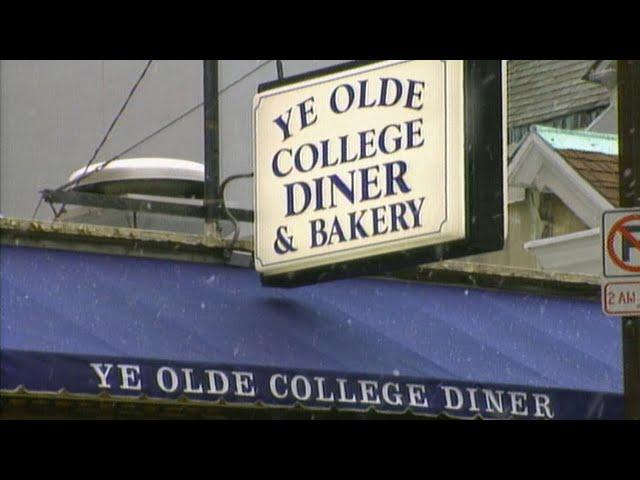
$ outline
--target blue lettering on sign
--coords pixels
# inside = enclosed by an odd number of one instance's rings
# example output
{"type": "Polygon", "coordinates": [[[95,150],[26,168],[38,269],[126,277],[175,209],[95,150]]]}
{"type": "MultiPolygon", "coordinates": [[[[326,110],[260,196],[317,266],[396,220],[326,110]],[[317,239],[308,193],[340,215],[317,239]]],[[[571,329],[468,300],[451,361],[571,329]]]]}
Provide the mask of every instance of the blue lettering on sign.
{"type": "MultiPolygon", "coordinates": [[[[346,134],[314,141],[306,134],[305,142],[297,145],[291,141],[302,131],[319,123],[317,101],[324,101],[311,96],[291,107],[273,119],[287,145],[278,149],[272,156],[271,167],[274,176],[282,179],[297,173],[305,175],[284,184],[284,217],[289,218],[315,212],[347,207],[353,207],[339,216],[309,219],[309,248],[318,248],[422,227],[426,197],[422,196],[411,197],[412,188],[407,179],[408,165],[401,155],[402,151],[422,147],[425,143],[422,117],[398,123],[391,123],[380,128],[365,128],[354,134],[346,134]],[[354,163],[366,160],[377,156],[385,160],[380,164],[359,166],[354,163]],[[355,166],[346,172],[336,173],[324,170],[351,163],[355,166]],[[389,197],[388,205],[367,207],[367,202],[389,197]]],[[[389,77],[381,77],[375,81],[367,79],[341,83],[331,90],[325,102],[332,113],[339,115],[358,109],[393,108],[420,111],[424,106],[426,84],[422,81],[389,77]]],[[[286,226],[280,226],[275,233],[273,247],[276,254],[281,255],[296,251],[293,235],[285,234],[286,226]]]]}

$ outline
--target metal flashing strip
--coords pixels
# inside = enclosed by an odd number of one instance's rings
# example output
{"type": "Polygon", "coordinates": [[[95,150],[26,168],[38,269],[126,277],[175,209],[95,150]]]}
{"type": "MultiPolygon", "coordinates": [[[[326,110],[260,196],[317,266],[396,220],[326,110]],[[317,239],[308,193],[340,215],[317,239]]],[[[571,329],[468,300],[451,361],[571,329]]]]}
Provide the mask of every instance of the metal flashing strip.
{"type": "Polygon", "coordinates": [[[566,130],[537,125],[531,128],[552,147],[557,150],[571,150],[600,153],[608,155],[618,155],[618,137],[614,134],[599,133],[595,132],[572,130],[566,130]]]}

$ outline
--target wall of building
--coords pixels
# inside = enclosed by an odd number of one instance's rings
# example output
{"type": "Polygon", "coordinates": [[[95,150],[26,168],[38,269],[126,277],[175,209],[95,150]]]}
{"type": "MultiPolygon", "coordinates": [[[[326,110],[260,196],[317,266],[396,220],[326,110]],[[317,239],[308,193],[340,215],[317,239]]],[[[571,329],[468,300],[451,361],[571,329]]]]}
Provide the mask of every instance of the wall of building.
{"type": "Polygon", "coordinates": [[[539,219],[533,210],[530,200],[526,199],[523,201],[510,204],[508,212],[509,218],[508,234],[504,249],[500,251],[466,257],[462,260],[487,264],[502,265],[532,269],[538,269],[536,258],[531,254],[523,249],[522,245],[533,238],[543,228],[539,219]]]}
{"type": "Polygon", "coordinates": [[[558,197],[550,193],[545,195],[543,202],[544,207],[548,213],[549,229],[542,238],[554,237],[586,230],[590,228],[572,212],[558,197]]]}
{"type": "Polygon", "coordinates": [[[537,239],[552,237],[585,230],[587,226],[574,214],[566,206],[558,197],[550,193],[541,193],[535,190],[528,189],[523,201],[511,203],[509,207],[509,226],[507,239],[504,250],[500,251],[466,257],[464,260],[482,263],[533,269],[540,269],[541,267],[533,254],[525,250],[523,246],[526,242],[537,239]]]}
{"type": "Polygon", "coordinates": [[[618,119],[617,102],[613,102],[587,129],[587,130],[599,133],[607,133],[618,134],[618,119]]]}

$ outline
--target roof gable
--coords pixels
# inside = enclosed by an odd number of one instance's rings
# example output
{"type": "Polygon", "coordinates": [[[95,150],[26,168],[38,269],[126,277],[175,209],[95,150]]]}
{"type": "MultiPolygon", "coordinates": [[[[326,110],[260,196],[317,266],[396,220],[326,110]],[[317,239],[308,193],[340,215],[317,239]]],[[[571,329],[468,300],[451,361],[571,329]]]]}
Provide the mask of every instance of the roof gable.
{"type": "Polygon", "coordinates": [[[614,206],[619,206],[619,173],[618,150],[618,135],[586,131],[565,130],[535,125],[532,129],[548,144],[585,180],[614,206]]]}
{"type": "Polygon", "coordinates": [[[541,191],[549,190],[559,197],[568,208],[590,228],[599,226],[601,213],[617,204],[617,156],[601,152],[617,151],[617,138],[613,135],[585,132],[575,132],[536,126],[532,128],[516,153],[509,167],[509,184],[513,193],[518,194],[515,190],[533,186],[541,191]],[[591,149],[593,151],[573,150],[578,147],[591,149]]]}

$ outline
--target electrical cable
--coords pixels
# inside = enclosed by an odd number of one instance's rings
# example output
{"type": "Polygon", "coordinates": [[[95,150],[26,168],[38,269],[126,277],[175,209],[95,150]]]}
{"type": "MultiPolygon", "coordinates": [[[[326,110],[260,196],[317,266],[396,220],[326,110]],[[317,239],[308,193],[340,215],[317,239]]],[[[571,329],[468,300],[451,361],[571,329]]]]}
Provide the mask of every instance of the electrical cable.
{"type": "MultiPolygon", "coordinates": [[[[193,107],[186,111],[178,117],[153,132],[131,146],[105,161],[96,169],[92,170],[77,179],[80,181],[96,172],[103,170],[107,165],[133,150],[153,137],[173,125],[199,108],[202,107],[203,103],[201,103],[193,107]]],[[[75,180],[65,183],[56,190],[62,190],[74,184],[77,180],[75,180]]]]}
{"type": "Polygon", "coordinates": [[[146,65],[131,89],[130,90],[123,104],[111,123],[107,131],[88,162],[85,167],[85,170],[81,176],[77,179],[76,179],[74,187],[78,185],[78,184],[86,173],[89,167],[93,162],[102,148],[118,121],[121,117],[125,110],[138,87],[148,71],[153,61],[154,60],[148,60],[146,65]]]}
{"type": "Polygon", "coordinates": [[[251,178],[255,175],[252,172],[247,174],[241,174],[233,175],[228,177],[220,184],[219,191],[219,196],[222,200],[222,207],[225,214],[229,217],[233,224],[234,228],[234,233],[232,241],[227,250],[228,250],[229,254],[233,251],[233,247],[234,247],[238,240],[240,231],[238,225],[238,220],[231,213],[227,207],[224,195],[225,188],[230,182],[238,179],[247,178],[251,178]]]}
{"type": "MultiPolygon", "coordinates": [[[[118,159],[136,148],[150,139],[189,115],[204,105],[204,101],[187,110],[171,121],[153,132],[149,134],[139,141],[106,161],[98,168],[82,175],[76,180],[80,181],[96,172],[100,171],[113,161],[118,159]]],[[[251,75],[264,66],[274,61],[275,60],[267,60],[254,68],[218,92],[222,94],[237,84],[251,75]]],[[[67,182],[55,190],[61,190],[73,185],[77,181],[67,182]]]]}
{"type": "Polygon", "coordinates": [[[139,77],[131,89],[119,111],[116,115],[100,143],[96,149],[93,155],[85,167],[88,168],[92,164],[101,149],[106,142],[109,136],[113,129],[125,110],[129,103],[132,97],[148,71],[153,61],[154,60],[148,60],[148,62],[139,76],[139,77]]]}
{"type": "MultiPolygon", "coordinates": [[[[120,109],[114,118],[102,139],[96,148],[92,156],[86,165],[83,174],[81,175],[74,181],[57,188],[56,191],[59,191],[68,186],[74,184],[74,187],[78,185],[80,181],[88,176],[87,171],[90,166],[93,162],[108,139],[116,124],[123,114],[138,87],[146,75],[153,61],[148,59],[147,63],[136,81],[130,90],[125,100],[120,109]]],[[[39,202],[33,215],[32,219],[35,217],[42,202],[39,202]]],[[[61,213],[66,205],[63,203],[60,211],[61,213]]]]}
{"type": "MultiPolygon", "coordinates": [[[[120,158],[160,133],[183,119],[204,105],[204,101],[190,108],[171,121],[146,136],[134,144],[102,163],[99,168],[88,171],[85,167],[85,172],[73,181],[70,181],[56,188],[56,191],[60,191],[78,183],[91,175],[102,170],[112,162],[120,158]]],[[[275,60],[266,60],[219,91],[220,95],[250,76],[266,65],[273,62],[275,60]]],[[[42,197],[35,210],[32,218],[34,219],[42,202],[42,197]]],[[[91,164],[91,160],[87,167],[91,164]]],[[[93,155],[95,159],[96,154],[93,155]]]]}

